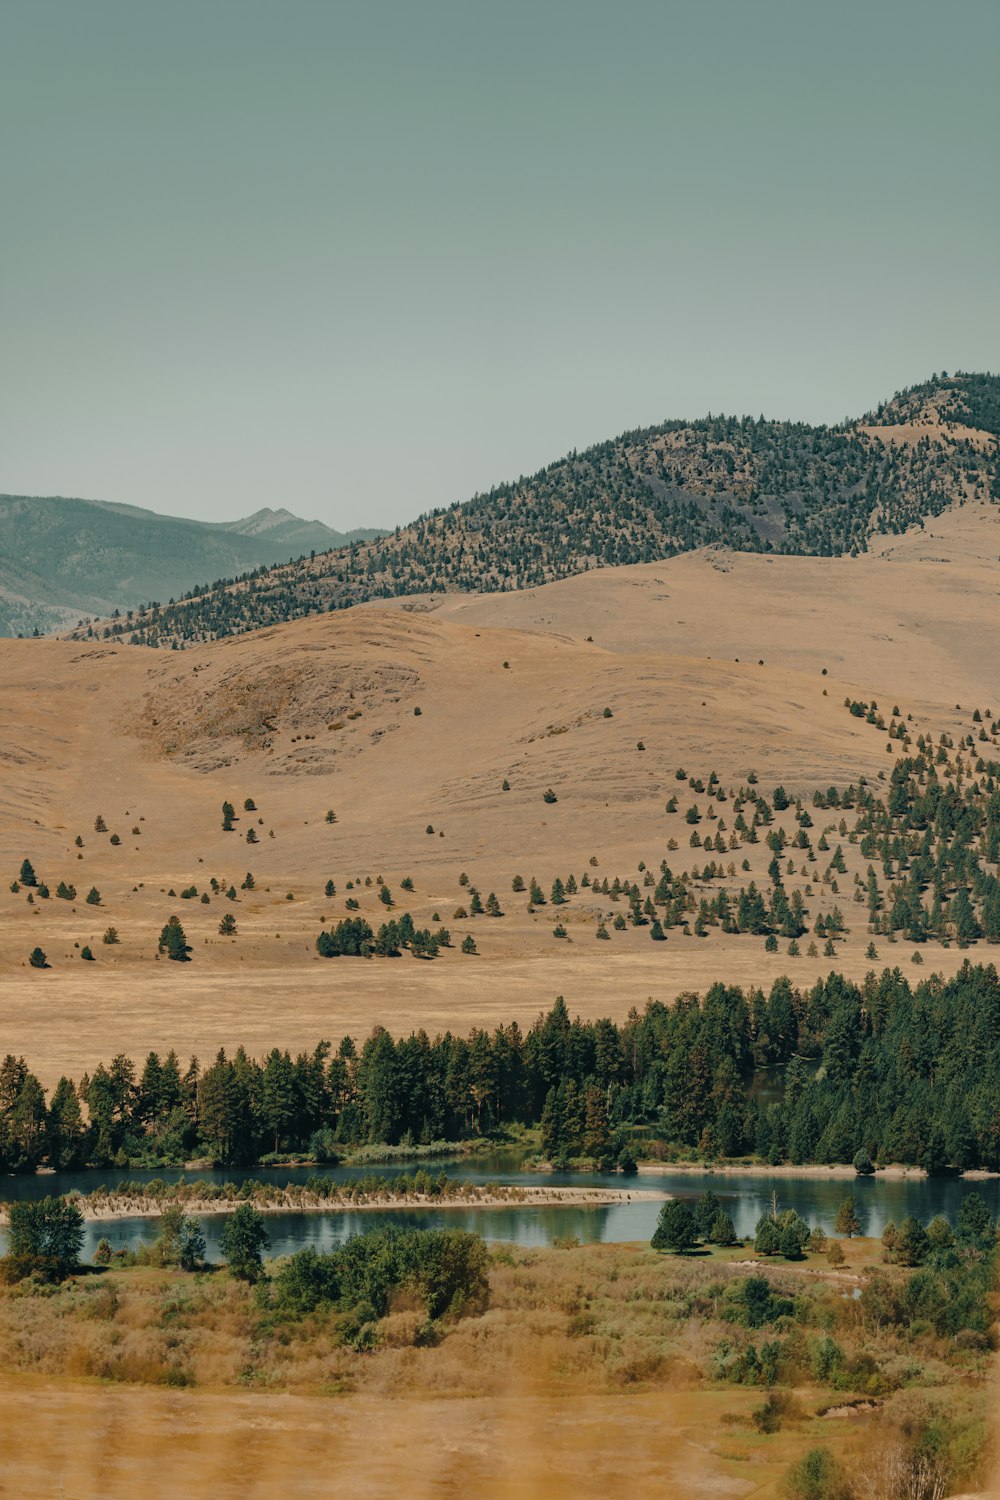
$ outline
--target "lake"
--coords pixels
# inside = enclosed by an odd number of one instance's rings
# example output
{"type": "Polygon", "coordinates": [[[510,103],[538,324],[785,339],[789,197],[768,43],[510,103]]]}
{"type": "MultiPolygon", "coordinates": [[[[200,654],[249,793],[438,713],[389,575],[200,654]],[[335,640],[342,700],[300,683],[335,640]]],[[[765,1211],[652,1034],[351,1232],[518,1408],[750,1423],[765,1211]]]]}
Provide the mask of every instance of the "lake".
{"type": "MultiPolygon", "coordinates": [[[[911,1214],[925,1222],[939,1212],[954,1221],[964,1195],[977,1190],[995,1215],[1000,1215],[1000,1179],[968,1182],[958,1178],[841,1178],[817,1169],[815,1175],[796,1177],[773,1175],[749,1176],[709,1172],[645,1171],[634,1179],[615,1174],[541,1173],[520,1171],[516,1153],[507,1151],[479,1157],[356,1168],[328,1167],[176,1171],[102,1170],[0,1179],[0,1199],[35,1198],[77,1189],[84,1194],[103,1184],[110,1189],[125,1181],[243,1181],[251,1178],[280,1185],[322,1175],[341,1182],[370,1172],[387,1178],[425,1166],[430,1171],[481,1184],[489,1183],[655,1189],[690,1200],[711,1189],[721,1201],[741,1238],[752,1236],[759,1217],[770,1208],[774,1192],[779,1210],[793,1207],[810,1223],[832,1234],[838,1204],[852,1192],[864,1235],[880,1236],[890,1218],[897,1224],[911,1214]]],[[[490,1241],[540,1247],[562,1237],[575,1237],[584,1243],[649,1240],[661,1208],[659,1202],[636,1200],[602,1206],[533,1206],[447,1208],[281,1213],[266,1216],[272,1255],[284,1255],[306,1247],[329,1251],[352,1235],[390,1223],[408,1227],[450,1227],[474,1230],[490,1241]]],[[[101,1237],[132,1247],[156,1235],[156,1220],[128,1218],[87,1224],[83,1259],[89,1259],[101,1237]]],[[[216,1258],[223,1215],[199,1215],[211,1260],[216,1258]]]]}

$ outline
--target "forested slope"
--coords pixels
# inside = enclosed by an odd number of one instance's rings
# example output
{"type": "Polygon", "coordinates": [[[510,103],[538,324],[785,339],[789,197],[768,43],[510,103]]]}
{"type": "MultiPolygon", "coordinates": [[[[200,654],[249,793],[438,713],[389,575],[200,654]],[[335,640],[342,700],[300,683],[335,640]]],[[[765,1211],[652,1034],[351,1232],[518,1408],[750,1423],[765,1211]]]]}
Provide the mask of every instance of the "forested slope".
{"type": "Polygon", "coordinates": [[[395,533],[301,562],[219,582],[167,608],[155,608],[114,623],[86,624],[81,634],[122,636],[138,644],[165,645],[229,635],[367,600],[417,592],[518,590],[591,569],[653,561],[714,543],[743,551],[829,556],[865,551],[873,534],[898,533],[967,500],[1000,500],[997,435],[1000,430],[1000,378],[987,375],[941,376],[903,392],[859,421],[828,427],[744,417],[711,416],[631,431],[449,508],[434,511],[395,533]]]}

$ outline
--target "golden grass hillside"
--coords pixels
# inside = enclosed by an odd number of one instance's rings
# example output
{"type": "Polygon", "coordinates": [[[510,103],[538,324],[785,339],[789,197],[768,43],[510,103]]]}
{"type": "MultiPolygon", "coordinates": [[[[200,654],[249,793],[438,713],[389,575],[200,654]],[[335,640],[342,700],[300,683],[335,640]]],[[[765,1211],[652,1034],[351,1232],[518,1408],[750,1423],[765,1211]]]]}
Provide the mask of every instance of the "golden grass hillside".
{"type": "MultiPolygon", "coordinates": [[[[706,552],[644,567],[597,572],[517,595],[361,607],[178,652],[53,640],[0,641],[0,976],[4,997],[3,1048],[25,1053],[47,1082],[113,1051],[174,1047],[206,1057],[219,1046],[304,1046],[382,1021],[398,1031],[529,1021],[559,993],[581,1014],[615,1013],[715,981],[767,984],[784,971],[807,983],[835,964],[822,955],[765,954],[761,940],[712,934],[652,944],[642,928],[594,943],[596,921],[615,912],[607,897],[581,892],[557,913],[512,893],[513,878],[629,877],[666,859],[677,872],[705,859],[689,849],[688,790],[676,770],[738,790],[753,768],[768,795],[779,781],[793,794],[888,773],[894,742],[843,707],[858,694],[912,716],[912,731],[966,733],[973,706],[990,706],[1000,652],[1000,611],[996,611],[997,510],[969,505],[863,559],[773,558],[706,552]],[[436,960],[320,961],[313,946],[319,929],[345,916],[349,898],[374,925],[383,918],[378,877],[418,924],[447,925],[454,944],[436,960]],[[157,958],[158,933],[171,913],[181,914],[193,955],[185,966],[157,958]],[[455,917],[468,898],[462,873],[483,893],[498,893],[503,919],[455,917]],[[7,891],[27,857],[54,894],[45,902],[7,891]],[[233,832],[221,829],[223,800],[237,809],[233,832]],[[35,945],[48,955],[47,971],[27,967],[35,945]],[[218,935],[226,911],[237,917],[236,937],[218,935]],[[458,952],[470,932],[478,953],[458,952]],[[552,939],[557,914],[568,937],[552,939]],[[55,898],[59,881],[77,895],[55,898]]],[[[863,909],[852,909],[835,966],[856,976],[870,968],[863,909]]],[[[809,898],[813,916],[844,900],[863,865],[845,843],[848,866],[839,895],[817,880],[809,898]]],[[[764,843],[725,854],[742,879],[764,880],[770,854],[764,843]]],[[[963,957],[956,949],[927,951],[934,968],[955,970],[963,957]]],[[[883,949],[880,961],[909,959],[883,949]]]]}

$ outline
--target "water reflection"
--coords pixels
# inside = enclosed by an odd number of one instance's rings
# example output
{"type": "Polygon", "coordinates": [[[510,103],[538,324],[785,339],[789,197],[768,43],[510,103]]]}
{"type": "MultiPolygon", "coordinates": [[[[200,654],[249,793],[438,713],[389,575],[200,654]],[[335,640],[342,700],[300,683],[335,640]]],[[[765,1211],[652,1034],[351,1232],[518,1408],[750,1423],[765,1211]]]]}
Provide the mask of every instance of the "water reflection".
{"type": "MultiPolygon", "coordinates": [[[[519,1170],[514,1152],[426,1164],[430,1170],[475,1183],[611,1187],[628,1192],[631,1188],[652,1189],[691,1199],[710,1189],[720,1199],[741,1238],[752,1235],[759,1216],[770,1209],[773,1194],[779,1209],[794,1208],[810,1223],[833,1233],[838,1204],[851,1192],[864,1235],[880,1236],[888,1219],[898,1223],[911,1214],[925,1221],[940,1212],[954,1221],[963,1198],[970,1190],[980,1192],[994,1215],[1000,1214],[1000,1178],[972,1182],[955,1178],[845,1178],[818,1170],[814,1176],[752,1176],[707,1172],[655,1171],[627,1180],[616,1174],[531,1173],[519,1170]]],[[[267,1216],[273,1255],[287,1254],[302,1248],[331,1249],[350,1236],[388,1223],[425,1227],[458,1227],[476,1231],[489,1241],[541,1247],[557,1238],[574,1237],[585,1243],[649,1240],[655,1226],[660,1203],[635,1199],[607,1206],[515,1206],[492,1209],[468,1207],[366,1211],[290,1212],[267,1216]]],[[[178,1180],[217,1182],[255,1179],[281,1185],[320,1174],[339,1182],[362,1175],[358,1168],[283,1168],[242,1171],[92,1171],[0,1180],[1,1198],[31,1198],[78,1189],[85,1193],[104,1183],[110,1190],[125,1181],[178,1180]]],[[[155,1221],[131,1218],[88,1224],[84,1254],[88,1259],[102,1236],[116,1244],[133,1246],[156,1235],[155,1221]]],[[[201,1217],[210,1258],[216,1254],[223,1215],[201,1217]]],[[[416,1169],[413,1163],[372,1167],[370,1171],[388,1177],[416,1169]]]]}

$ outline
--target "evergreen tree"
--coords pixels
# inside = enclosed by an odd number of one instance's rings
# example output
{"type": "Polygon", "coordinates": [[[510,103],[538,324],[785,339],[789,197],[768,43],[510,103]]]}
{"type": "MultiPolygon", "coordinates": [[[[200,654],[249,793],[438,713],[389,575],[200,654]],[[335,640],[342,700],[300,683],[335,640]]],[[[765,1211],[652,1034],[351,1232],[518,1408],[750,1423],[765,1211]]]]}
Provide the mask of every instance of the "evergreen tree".
{"type": "Polygon", "coordinates": [[[682,1253],[691,1248],[697,1243],[697,1228],[695,1218],[690,1206],[681,1199],[671,1199],[662,1206],[651,1242],[652,1249],[666,1250],[672,1253],[682,1253]]]}
{"type": "Polygon", "coordinates": [[[855,1201],[853,1195],[848,1195],[841,1202],[838,1208],[835,1221],[835,1233],[850,1238],[861,1232],[861,1224],[855,1209],[855,1201]]]}
{"type": "Polygon", "coordinates": [[[190,949],[182,926],[177,916],[171,916],[161,931],[158,947],[160,953],[166,953],[168,959],[176,961],[187,961],[190,949]]]}

